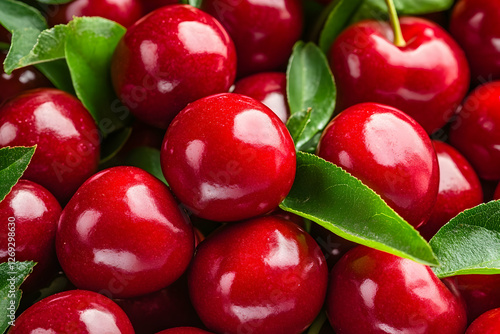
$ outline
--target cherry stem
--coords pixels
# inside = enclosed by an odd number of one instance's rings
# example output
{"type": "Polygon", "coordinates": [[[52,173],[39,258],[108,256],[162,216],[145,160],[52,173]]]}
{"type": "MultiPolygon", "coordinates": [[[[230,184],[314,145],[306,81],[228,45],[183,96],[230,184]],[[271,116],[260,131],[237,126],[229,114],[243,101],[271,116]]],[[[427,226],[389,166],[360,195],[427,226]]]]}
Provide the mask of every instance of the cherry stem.
{"type": "Polygon", "coordinates": [[[399,20],[395,6],[393,0],[385,0],[386,3],[388,8],[389,16],[390,20],[394,33],[394,45],[399,46],[397,47],[402,47],[406,46],[406,42],[403,37],[399,20]]]}
{"type": "Polygon", "coordinates": [[[326,313],[323,309],[310,327],[307,333],[308,334],[319,334],[323,326],[327,319],[326,313]]]}

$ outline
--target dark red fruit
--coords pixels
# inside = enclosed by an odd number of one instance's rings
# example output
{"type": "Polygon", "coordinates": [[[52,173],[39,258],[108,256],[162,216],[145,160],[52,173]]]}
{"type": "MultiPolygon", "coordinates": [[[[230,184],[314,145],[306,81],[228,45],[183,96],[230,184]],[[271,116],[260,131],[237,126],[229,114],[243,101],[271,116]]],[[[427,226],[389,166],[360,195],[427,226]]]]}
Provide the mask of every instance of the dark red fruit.
{"type": "Polygon", "coordinates": [[[164,183],[141,169],[133,167],[115,167],[99,172],[84,183],[63,210],[56,235],[56,249],[58,258],[64,271],[73,284],[79,288],[100,292],[113,297],[120,298],[134,297],[150,293],[164,288],[179,278],[186,269],[192,257],[194,249],[194,239],[192,227],[164,183]]]}
{"type": "Polygon", "coordinates": [[[13,258],[17,261],[36,261],[37,265],[22,286],[23,291],[32,291],[43,287],[57,272],[57,258],[55,252],[55,237],[57,225],[61,212],[61,207],[56,199],[48,190],[37,184],[27,180],[20,180],[0,204],[0,221],[4,222],[0,226],[0,262],[7,262],[9,258],[13,258]]]}
{"type": "Polygon", "coordinates": [[[199,245],[188,275],[190,296],[196,311],[208,329],[218,333],[297,334],[303,332],[320,312],[325,297],[328,273],[324,258],[318,246],[306,232],[293,223],[277,217],[263,217],[247,221],[226,225],[199,245]]]}
{"type": "Polygon", "coordinates": [[[254,73],[275,70],[286,65],[294,44],[301,37],[303,21],[301,4],[299,0],[262,0],[258,1],[250,0],[205,0],[202,4],[202,9],[208,12],[221,22],[228,32],[235,44],[238,57],[238,76],[242,77],[254,73]]]}
{"type": "Polygon", "coordinates": [[[337,109],[342,110],[355,104],[365,102],[375,102],[390,105],[403,111],[413,118],[430,134],[442,127],[453,115],[467,92],[469,85],[469,71],[467,61],[463,52],[444,29],[433,23],[423,19],[411,17],[400,18],[402,33],[408,45],[399,48],[393,44],[393,30],[388,23],[377,21],[362,21],[347,28],[334,42],[330,51],[330,62],[338,90],[337,109]]]}
{"type": "MultiPolygon", "coordinates": [[[[28,66],[14,71],[9,75],[0,70],[0,106],[6,101],[25,91],[36,88],[45,87],[52,87],[51,83],[45,76],[32,66],[28,66]]],[[[0,51],[0,64],[2,64],[6,57],[6,53],[0,51]]]]}
{"type": "Polygon", "coordinates": [[[451,127],[450,134],[450,144],[460,151],[471,164],[474,168],[480,178],[487,180],[500,180],[500,81],[495,81],[478,87],[466,98],[458,115],[451,127]]]}
{"type": "Polygon", "coordinates": [[[329,289],[327,299],[327,313],[331,324],[336,333],[350,334],[371,333],[415,333],[438,334],[460,334],[464,333],[467,321],[464,307],[460,299],[455,295],[435,276],[430,267],[380,251],[363,246],[359,246],[348,252],[334,267],[331,273],[329,289]]]}
{"type": "Polygon", "coordinates": [[[48,333],[109,334],[134,334],[133,328],[124,312],[112,301],[104,296],[93,292],[81,290],[72,290],[53,295],[42,300],[33,305],[20,315],[8,332],[9,334],[48,333]]]}
{"type": "Polygon", "coordinates": [[[99,162],[100,144],[99,132],[93,119],[79,100],[65,92],[54,89],[38,89],[25,92],[3,105],[0,111],[0,147],[13,146],[30,146],[37,145],[35,153],[23,177],[39,184],[46,188],[62,203],[66,203],[82,183],[96,171],[99,162]]]}
{"type": "Polygon", "coordinates": [[[404,113],[392,107],[371,103],[364,103],[349,108],[334,118],[323,132],[317,151],[319,156],[345,169],[375,191],[397,212],[416,228],[426,222],[435,203],[439,184],[439,173],[436,155],[430,139],[422,127],[404,113]]]}
{"type": "Polygon", "coordinates": [[[11,40],[11,33],[1,25],[0,26],[0,42],[10,44],[11,40]]]}
{"type": "Polygon", "coordinates": [[[177,4],[180,2],[177,0],[142,0],[142,4],[146,13],[148,13],[154,10],[167,5],[172,5],[177,4]]]}
{"type": "Polygon", "coordinates": [[[65,4],[51,6],[51,15],[48,15],[48,22],[51,27],[58,24],[66,24],[74,18],[72,17],[93,16],[102,17],[116,22],[126,27],[130,26],[143,16],[143,8],[140,0],[75,0],[65,4]]]}
{"type": "Polygon", "coordinates": [[[164,175],[173,192],[192,212],[203,218],[219,221],[234,221],[248,218],[273,211],[286,196],[291,188],[295,176],[296,156],[293,141],[283,122],[266,106],[251,98],[237,94],[226,93],[203,98],[187,106],[174,120],[166,133],[161,154],[161,162],[164,175]]]}
{"type": "Polygon", "coordinates": [[[455,40],[459,43],[464,50],[470,65],[472,79],[476,83],[500,79],[500,48],[498,48],[498,41],[500,38],[500,26],[498,23],[500,19],[500,2],[493,0],[460,0],[456,4],[453,10],[450,21],[450,31],[455,40]]]}
{"type": "Polygon", "coordinates": [[[428,222],[419,228],[420,233],[428,240],[446,223],[462,211],[478,205],[483,202],[483,193],[481,185],[476,173],[469,163],[459,152],[449,145],[443,142],[437,141],[432,141],[437,155],[440,175],[439,188],[437,199],[428,222]]]}
{"type": "Polygon", "coordinates": [[[213,17],[192,6],[184,5],[173,5],[160,8],[147,15],[130,27],[116,48],[111,67],[113,83],[116,93],[136,117],[144,122],[157,127],[166,128],[175,116],[179,112],[189,103],[206,96],[217,93],[227,92],[234,81],[236,68],[236,55],[233,43],[224,29],[213,17]]]}
{"type": "Polygon", "coordinates": [[[156,334],[213,334],[211,333],[197,328],[191,327],[180,327],[178,328],[174,328],[162,331],[156,334]]]}
{"type": "Polygon", "coordinates": [[[465,334],[496,334],[500,333],[500,308],[498,308],[487,312],[483,314],[472,323],[467,330],[465,334]]]}
{"type": "Polygon", "coordinates": [[[274,72],[266,72],[253,75],[242,79],[235,83],[234,91],[232,92],[249,96],[266,105],[285,123],[287,122],[290,112],[288,105],[286,90],[286,76],[284,73],[274,72]]]}

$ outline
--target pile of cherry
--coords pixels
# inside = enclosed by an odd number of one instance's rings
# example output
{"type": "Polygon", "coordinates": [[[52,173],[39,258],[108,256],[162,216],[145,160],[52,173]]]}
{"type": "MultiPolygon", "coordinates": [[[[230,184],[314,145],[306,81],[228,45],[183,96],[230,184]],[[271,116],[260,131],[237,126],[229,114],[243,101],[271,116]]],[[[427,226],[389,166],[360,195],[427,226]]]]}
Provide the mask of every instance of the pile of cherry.
{"type": "MultiPolygon", "coordinates": [[[[73,16],[102,16],[129,27],[114,53],[111,69],[114,91],[135,118],[131,136],[117,157],[141,145],[161,150],[161,168],[167,184],[138,167],[114,166],[100,170],[100,136],[95,121],[76,97],[57,89],[33,66],[0,76],[0,147],[38,145],[25,175],[0,204],[1,235],[7,235],[7,223],[13,216],[16,223],[16,260],[39,263],[21,287],[27,297],[56,282],[64,282],[63,291],[26,306],[8,333],[210,333],[299,334],[309,329],[309,333],[406,333],[473,334],[500,333],[500,275],[465,275],[439,280],[428,266],[343,240],[318,226],[309,226],[302,218],[277,209],[292,187],[296,171],[296,149],[285,124],[289,116],[284,70],[295,43],[302,37],[304,15],[300,0],[204,0],[200,9],[167,0],[77,0],[60,6],[48,20],[51,25],[68,22],[73,16]]],[[[377,192],[392,208],[429,240],[446,222],[464,210],[500,196],[500,188],[494,189],[500,178],[500,81],[500,2],[493,0],[459,0],[449,14],[450,24],[443,27],[424,18],[404,17],[400,20],[405,46],[395,46],[393,28],[387,23],[367,19],[345,29],[332,45],[328,57],[338,90],[336,115],[324,130],[315,154],[347,170],[377,192]]],[[[0,262],[7,261],[7,241],[1,240],[0,262]]],[[[0,32],[2,42],[9,43],[9,34],[0,32]]]]}

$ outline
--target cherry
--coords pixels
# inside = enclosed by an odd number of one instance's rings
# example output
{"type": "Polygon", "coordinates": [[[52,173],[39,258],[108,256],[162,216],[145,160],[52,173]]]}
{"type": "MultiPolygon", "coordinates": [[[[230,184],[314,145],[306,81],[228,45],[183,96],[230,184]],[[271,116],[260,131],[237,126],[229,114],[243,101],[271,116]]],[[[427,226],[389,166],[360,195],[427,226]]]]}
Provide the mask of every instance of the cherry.
{"type": "Polygon", "coordinates": [[[466,315],[464,307],[460,299],[455,295],[435,276],[430,267],[380,251],[363,246],[358,246],[347,253],[334,267],[330,276],[330,283],[327,298],[327,313],[331,324],[336,333],[352,334],[369,333],[397,333],[456,334],[464,333],[466,326],[466,315]]]}
{"type": "Polygon", "coordinates": [[[30,146],[37,145],[35,153],[23,177],[39,184],[46,188],[62,203],[66,203],[81,184],[96,171],[99,162],[100,142],[99,133],[94,120],[79,100],[71,95],[59,90],[46,88],[27,91],[5,103],[0,110],[0,147],[13,146],[30,146]]]}
{"type": "Polygon", "coordinates": [[[286,91],[286,76],[284,73],[274,72],[266,72],[249,76],[236,82],[233,92],[249,96],[264,104],[274,111],[279,118],[285,123],[289,119],[290,111],[288,105],[286,91]]]}
{"type": "Polygon", "coordinates": [[[194,249],[194,237],[192,227],[165,184],[150,174],[138,168],[121,166],[104,170],[91,177],[83,184],[63,210],[56,235],[56,249],[58,258],[64,271],[72,283],[79,288],[100,292],[116,298],[123,298],[139,296],[162,289],[177,280],[186,269],[192,257],[194,249]]]}
{"type": "Polygon", "coordinates": [[[211,333],[197,328],[191,327],[180,327],[178,328],[174,328],[165,330],[158,333],[156,334],[213,334],[211,333]]]}
{"type": "Polygon", "coordinates": [[[456,150],[446,143],[434,140],[433,145],[437,154],[440,175],[439,188],[437,199],[428,222],[419,228],[420,233],[428,240],[446,223],[462,211],[478,205],[483,202],[483,193],[481,184],[474,170],[467,160],[456,150]]]}
{"type": "Polygon", "coordinates": [[[330,52],[330,64],[336,80],[338,92],[337,107],[339,111],[361,102],[375,102],[390,105],[403,111],[413,118],[430,134],[442,127],[451,117],[467,92],[469,84],[469,71],[467,61],[463,52],[443,28],[427,20],[411,17],[404,17],[400,19],[403,36],[407,42],[405,46],[397,46],[393,44],[393,31],[388,23],[370,20],[357,23],[344,30],[332,45],[330,52]]]}
{"type": "Polygon", "coordinates": [[[439,184],[439,174],[437,158],[430,139],[422,127],[404,113],[392,107],[371,103],[362,103],[349,108],[342,112],[331,121],[322,134],[317,151],[319,156],[345,169],[375,191],[397,212],[411,224],[415,227],[422,225],[428,218],[435,203],[439,184]]]}
{"type": "Polygon", "coordinates": [[[238,57],[238,76],[242,77],[255,73],[275,70],[286,65],[294,44],[301,37],[303,21],[301,4],[299,0],[283,0],[279,1],[273,0],[204,0],[201,8],[218,19],[227,30],[235,44],[238,57]]]}
{"type": "Polygon", "coordinates": [[[285,125],[269,108],[252,98],[237,94],[226,93],[206,97],[190,104],[175,118],[166,133],[161,153],[161,162],[164,175],[174,194],[195,214],[203,218],[219,221],[234,221],[248,218],[273,211],[286,196],[291,188],[295,176],[296,156],[293,141],[285,125]]]}
{"type": "Polygon", "coordinates": [[[500,79],[500,50],[497,45],[500,37],[500,26],[498,22],[500,19],[500,2],[492,0],[459,0],[453,9],[450,21],[450,31],[455,40],[459,43],[464,50],[470,65],[472,78],[475,83],[500,79]]]}
{"type": "Polygon", "coordinates": [[[48,22],[50,26],[54,26],[58,24],[66,24],[74,18],[72,17],[93,16],[99,16],[116,22],[126,27],[130,26],[143,16],[143,11],[142,5],[140,0],[75,0],[65,4],[51,6],[50,16],[48,14],[48,22]]]}
{"type": "Polygon", "coordinates": [[[0,262],[7,262],[10,256],[18,261],[36,261],[37,265],[22,286],[23,291],[33,291],[41,288],[51,279],[51,273],[56,274],[57,262],[55,251],[55,236],[57,224],[61,213],[61,206],[50,192],[36,183],[26,180],[20,180],[0,204],[0,220],[4,223],[0,224],[0,262]]]}
{"type": "Polygon", "coordinates": [[[480,178],[487,180],[500,180],[500,81],[496,81],[478,87],[470,93],[463,103],[462,107],[457,117],[451,126],[449,140],[451,145],[458,149],[472,165],[480,178]]]}
{"type": "Polygon", "coordinates": [[[142,4],[146,13],[148,13],[154,10],[164,6],[169,5],[177,4],[180,2],[177,0],[142,0],[142,4]]]}
{"type": "Polygon", "coordinates": [[[465,334],[496,334],[500,333],[500,308],[496,308],[498,309],[491,310],[483,314],[472,323],[467,330],[465,334]]]}
{"type": "Polygon", "coordinates": [[[50,296],[38,302],[33,305],[20,315],[8,332],[10,334],[43,333],[70,333],[93,334],[134,334],[133,328],[124,312],[113,302],[104,296],[93,292],[81,290],[72,290],[50,296]]]}
{"type": "Polygon", "coordinates": [[[493,194],[494,200],[499,200],[500,198],[500,184],[499,182],[495,188],[494,195],[493,194]]]}
{"type": "MultiPolygon", "coordinates": [[[[45,87],[52,87],[51,82],[40,72],[32,66],[30,66],[16,70],[9,74],[4,73],[2,69],[0,76],[0,106],[9,99],[14,97],[24,91],[36,88],[45,87]]],[[[0,52],[0,63],[1,65],[4,61],[6,57],[6,52],[0,52]]]]}
{"type": "Polygon", "coordinates": [[[188,274],[189,291],[192,302],[203,323],[211,330],[217,333],[299,334],[303,332],[311,323],[320,311],[324,301],[327,283],[327,267],[323,256],[318,246],[306,232],[295,224],[278,217],[268,216],[226,225],[210,236],[199,245],[188,274]]]}
{"type": "Polygon", "coordinates": [[[166,129],[173,117],[189,103],[209,95],[228,91],[234,80],[236,68],[236,55],[233,43],[224,29],[214,18],[198,9],[188,5],[173,5],[160,8],[147,15],[130,27],[117,46],[111,65],[111,71],[114,87],[117,94],[136,117],[144,122],[154,126],[166,129]]]}

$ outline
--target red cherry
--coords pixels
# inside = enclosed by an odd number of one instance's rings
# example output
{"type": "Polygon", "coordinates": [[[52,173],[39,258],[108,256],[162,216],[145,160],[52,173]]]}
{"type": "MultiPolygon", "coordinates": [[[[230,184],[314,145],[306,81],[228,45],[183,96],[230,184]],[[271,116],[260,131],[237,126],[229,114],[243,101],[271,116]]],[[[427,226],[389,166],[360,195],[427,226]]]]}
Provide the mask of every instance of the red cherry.
{"type": "MultiPolygon", "coordinates": [[[[0,106],[9,99],[14,97],[22,92],[35,88],[46,87],[52,87],[51,82],[40,72],[32,66],[28,66],[14,71],[9,75],[1,71],[0,78],[0,106]]],[[[0,64],[2,64],[6,57],[6,53],[0,51],[0,64]]]]}
{"type": "Polygon", "coordinates": [[[93,119],[79,100],[65,92],[54,89],[38,89],[26,92],[12,99],[2,106],[0,110],[0,147],[13,146],[30,146],[37,145],[35,153],[23,177],[39,184],[46,188],[62,203],[66,203],[81,184],[96,171],[99,162],[100,142],[99,132],[93,119]]]}
{"type": "Polygon", "coordinates": [[[500,79],[500,50],[497,45],[500,37],[500,26],[498,23],[500,19],[500,2],[492,0],[460,0],[456,4],[453,10],[450,21],[450,31],[455,40],[459,43],[464,50],[470,65],[472,79],[476,83],[500,79]]]}
{"type": "Polygon", "coordinates": [[[208,12],[221,22],[228,32],[235,44],[238,57],[238,76],[240,77],[255,73],[275,70],[286,65],[294,44],[301,37],[303,21],[301,4],[299,0],[257,0],[205,0],[202,4],[202,9],[208,12]]]}
{"type": "Polygon", "coordinates": [[[457,117],[451,127],[449,140],[451,145],[458,149],[472,165],[480,178],[487,180],[500,180],[500,81],[496,81],[477,87],[466,99],[457,117]]]}
{"type": "Polygon", "coordinates": [[[375,102],[390,105],[403,111],[412,117],[430,134],[442,127],[451,117],[467,92],[469,84],[469,70],[464,53],[443,28],[433,23],[420,18],[404,17],[400,19],[402,32],[408,45],[399,48],[393,44],[393,31],[388,23],[376,21],[362,21],[347,28],[334,42],[330,51],[330,64],[337,83],[338,95],[337,108],[341,110],[361,102],[375,102]]]}
{"type": "Polygon", "coordinates": [[[448,144],[438,141],[433,141],[438,160],[440,177],[437,199],[428,222],[419,228],[420,233],[428,240],[446,223],[462,211],[478,205],[483,202],[483,191],[479,180],[474,170],[467,160],[456,150],[448,144]]]}
{"type": "Polygon", "coordinates": [[[286,76],[284,73],[274,72],[266,72],[253,75],[242,79],[235,83],[235,86],[233,92],[251,97],[264,104],[270,108],[286,124],[290,114],[286,92],[286,76]]]}
{"type": "Polygon", "coordinates": [[[158,334],[213,334],[211,333],[197,328],[191,327],[180,327],[178,328],[174,328],[165,330],[157,333],[158,334]]]}
{"type": "Polygon", "coordinates": [[[10,257],[15,257],[16,261],[36,261],[37,265],[22,286],[22,291],[33,291],[41,288],[56,274],[58,265],[55,250],[55,237],[57,225],[61,212],[61,206],[50,192],[36,183],[26,180],[20,180],[0,204],[0,220],[4,223],[0,224],[0,262],[7,262],[10,257]],[[16,251],[9,250],[10,247],[16,251]]]}
{"type": "Polygon", "coordinates": [[[75,0],[66,4],[50,6],[48,12],[48,22],[50,26],[54,26],[58,24],[66,24],[74,18],[72,17],[93,16],[99,16],[116,22],[126,27],[130,26],[143,16],[143,11],[141,0],[75,0]]]}
{"type": "Polygon", "coordinates": [[[431,141],[423,128],[403,112],[388,106],[371,103],[364,103],[348,108],[333,119],[323,132],[317,151],[319,156],[341,167],[359,179],[376,192],[397,212],[411,224],[416,227],[422,225],[428,218],[435,203],[439,184],[439,173],[437,159],[431,141]]]}
{"type": "Polygon", "coordinates": [[[164,183],[142,169],[122,166],[108,169],[100,172],[89,179],[83,184],[63,210],[56,235],[56,249],[58,258],[64,271],[73,284],[79,288],[100,292],[116,298],[123,298],[143,295],[162,289],[177,280],[186,269],[192,257],[194,249],[194,237],[192,227],[164,183]]]}
{"type": "Polygon", "coordinates": [[[164,175],[174,194],[195,214],[203,218],[219,221],[233,221],[245,219],[269,212],[276,208],[286,196],[291,188],[295,176],[296,156],[293,141],[283,122],[267,107],[251,98],[237,94],[226,93],[207,97],[190,104],[176,117],[166,133],[161,154],[161,162],[164,175]]]}
{"type": "Polygon", "coordinates": [[[234,80],[236,68],[236,56],[233,43],[224,29],[213,17],[192,6],[184,5],[173,5],[160,8],[149,14],[130,27],[116,48],[111,67],[111,71],[114,87],[117,94],[136,117],[144,122],[157,127],[166,128],[174,117],[189,103],[209,95],[228,91],[234,80]]]}
{"type": "Polygon", "coordinates": [[[464,307],[460,299],[456,296],[435,276],[430,267],[380,251],[363,246],[359,246],[349,251],[334,267],[331,273],[330,283],[327,298],[327,313],[331,324],[336,333],[352,334],[369,333],[415,333],[438,334],[463,334],[466,327],[466,316],[464,307]]]}
{"type": "Polygon", "coordinates": [[[325,297],[327,280],[327,267],[323,256],[318,246],[310,236],[295,224],[281,218],[268,216],[238,223],[226,225],[210,236],[199,245],[188,275],[190,297],[197,312],[205,325],[211,330],[217,333],[299,334],[303,332],[320,312],[325,297]]]}
{"type": "Polygon", "coordinates": [[[498,183],[495,189],[493,197],[494,197],[494,200],[499,200],[500,198],[500,183],[498,183]]]}
{"type": "Polygon", "coordinates": [[[8,332],[10,334],[43,333],[68,333],[91,334],[134,334],[133,328],[124,312],[113,302],[109,299],[97,293],[83,290],[72,290],[50,296],[40,301],[33,305],[20,315],[8,332]]]}
{"type": "Polygon", "coordinates": [[[500,308],[498,308],[487,312],[482,315],[473,322],[467,330],[465,334],[496,334],[500,333],[500,308]]]}

